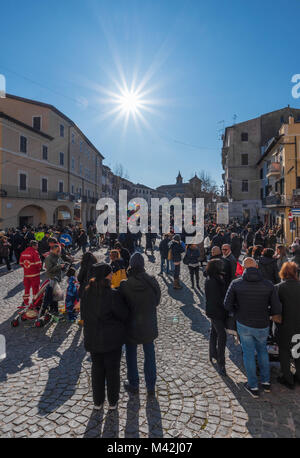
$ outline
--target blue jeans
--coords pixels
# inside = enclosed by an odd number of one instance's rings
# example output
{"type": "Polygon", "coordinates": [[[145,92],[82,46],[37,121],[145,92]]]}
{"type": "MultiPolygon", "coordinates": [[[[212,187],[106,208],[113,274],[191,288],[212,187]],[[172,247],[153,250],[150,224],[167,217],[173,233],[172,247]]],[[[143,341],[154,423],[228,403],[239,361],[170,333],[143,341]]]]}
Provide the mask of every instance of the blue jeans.
{"type": "Polygon", "coordinates": [[[166,258],[161,257],[161,271],[159,272],[163,273],[165,262],[166,260],[166,272],[168,275],[169,271],[169,260],[166,258]]]}
{"type": "MultiPolygon", "coordinates": [[[[156,370],[155,351],[154,342],[152,342],[147,344],[143,344],[144,356],[144,371],[146,386],[148,391],[154,390],[156,381],[156,370]]],[[[137,389],[139,385],[139,377],[137,363],[137,345],[126,344],[126,352],[127,372],[127,376],[129,384],[137,389]]]]}
{"type": "Polygon", "coordinates": [[[258,382],[256,372],[255,350],[256,352],[260,373],[261,383],[270,383],[270,372],[269,357],[267,349],[267,340],[269,332],[269,327],[265,328],[253,328],[240,324],[242,323],[237,322],[237,329],[241,342],[243,353],[243,359],[248,381],[248,384],[251,389],[258,388],[258,382]]]}
{"type": "Polygon", "coordinates": [[[173,260],[170,260],[170,271],[173,272],[174,272],[175,268],[173,260]]]}

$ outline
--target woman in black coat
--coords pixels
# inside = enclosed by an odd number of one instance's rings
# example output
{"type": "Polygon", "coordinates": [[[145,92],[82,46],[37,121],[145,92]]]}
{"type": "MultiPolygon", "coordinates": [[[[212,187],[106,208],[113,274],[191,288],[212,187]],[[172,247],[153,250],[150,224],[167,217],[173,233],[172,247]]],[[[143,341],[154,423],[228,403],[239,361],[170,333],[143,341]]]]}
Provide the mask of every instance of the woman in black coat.
{"type": "Polygon", "coordinates": [[[97,259],[91,252],[87,252],[83,254],[79,272],[78,277],[78,282],[80,283],[79,292],[79,298],[80,296],[81,298],[85,288],[88,284],[89,280],[91,276],[91,270],[93,265],[97,263],[97,259]]]}
{"type": "Polygon", "coordinates": [[[282,376],[277,379],[282,384],[293,389],[295,380],[300,383],[300,357],[295,357],[294,359],[296,370],[295,378],[290,370],[291,356],[291,347],[297,343],[298,339],[292,344],[292,339],[294,335],[300,335],[300,282],[298,279],[297,265],[293,262],[284,263],[280,272],[280,275],[282,282],[276,286],[282,306],[282,323],[278,326],[279,330],[279,356],[282,376]]]}
{"type": "Polygon", "coordinates": [[[92,384],[94,404],[95,409],[100,410],[103,406],[105,399],[105,382],[107,386],[107,394],[110,410],[116,409],[119,397],[120,385],[120,365],[122,350],[122,346],[125,342],[125,324],[128,317],[128,310],[117,290],[111,289],[111,283],[112,271],[110,265],[103,263],[98,263],[93,266],[92,277],[84,292],[81,302],[81,315],[84,322],[84,344],[86,351],[91,352],[92,366],[92,384]]]}
{"type": "Polygon", "coordinates": [[[211,319],[211,329],[209,347],[209,358],[212,363],[213,358],[217,360],[217,366],[220,374],[226,376],[225,361],[225,352],[227,336],[226,335],[225,324],[227,313],[223,305],[226,291],[223,271],[224,265],[221,259],[213,259],[208,262],[206,269],[207,277],[205,283],[206,307],[206,316],[211,319]]]}

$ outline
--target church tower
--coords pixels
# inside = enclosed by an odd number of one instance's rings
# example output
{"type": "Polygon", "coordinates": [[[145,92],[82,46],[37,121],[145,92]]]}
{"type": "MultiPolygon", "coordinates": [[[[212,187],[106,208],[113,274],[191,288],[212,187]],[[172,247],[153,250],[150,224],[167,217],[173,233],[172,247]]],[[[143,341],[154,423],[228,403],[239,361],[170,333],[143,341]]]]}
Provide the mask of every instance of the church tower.
{"type": "Polygon", "coordinates": [[[179,173],[176,179],[176,184],[182,184],[183,180],[182,176],[181,175],[180,170],[179,173]]]}

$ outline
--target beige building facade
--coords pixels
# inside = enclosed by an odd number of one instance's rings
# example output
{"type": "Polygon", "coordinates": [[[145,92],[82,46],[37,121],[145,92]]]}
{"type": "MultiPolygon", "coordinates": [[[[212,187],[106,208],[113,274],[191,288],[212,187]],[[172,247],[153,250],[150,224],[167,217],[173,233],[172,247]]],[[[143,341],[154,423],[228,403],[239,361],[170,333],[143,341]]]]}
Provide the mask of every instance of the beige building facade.
{"type": "Polygon", "coordinates": [[[10,95],[0,99],[0,224],[1,228],[31,224],[36,225],[40,223],[53,224],[62,224],[80,222],[85,226],[88,221],[96,221],[96,203],[102,192],[102,164],[103,156],[81,131],[75,123],[53,106],[39,102],[10,95]]]}

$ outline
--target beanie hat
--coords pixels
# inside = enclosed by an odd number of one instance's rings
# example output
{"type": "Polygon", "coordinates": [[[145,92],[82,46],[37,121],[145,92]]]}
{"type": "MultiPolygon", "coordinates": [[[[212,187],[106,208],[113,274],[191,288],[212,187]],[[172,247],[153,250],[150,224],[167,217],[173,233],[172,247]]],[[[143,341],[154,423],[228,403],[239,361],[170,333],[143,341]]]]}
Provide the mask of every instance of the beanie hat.
{"type": "Polygon", "coordinates": [[[181,238],[180,240],[180,236],[181,235],[177,234],[174,236],[174,240],[180,242],[181,238]]]}
{"type": "Polygon", "coordinates": [[[131,268],[137,267],[144,268],[144,259],[142,255],[140,253],[136,252],[130,258],[129,264],[131,268]]]}
{"type": "Polygon", "coordinates": [[[97,281],[106,278],[112,271],[112,269],[110,265],[102,262],[103,263],[97,263],[92,265],[91,274],[91,276],[96,278],[97,281]]]}

